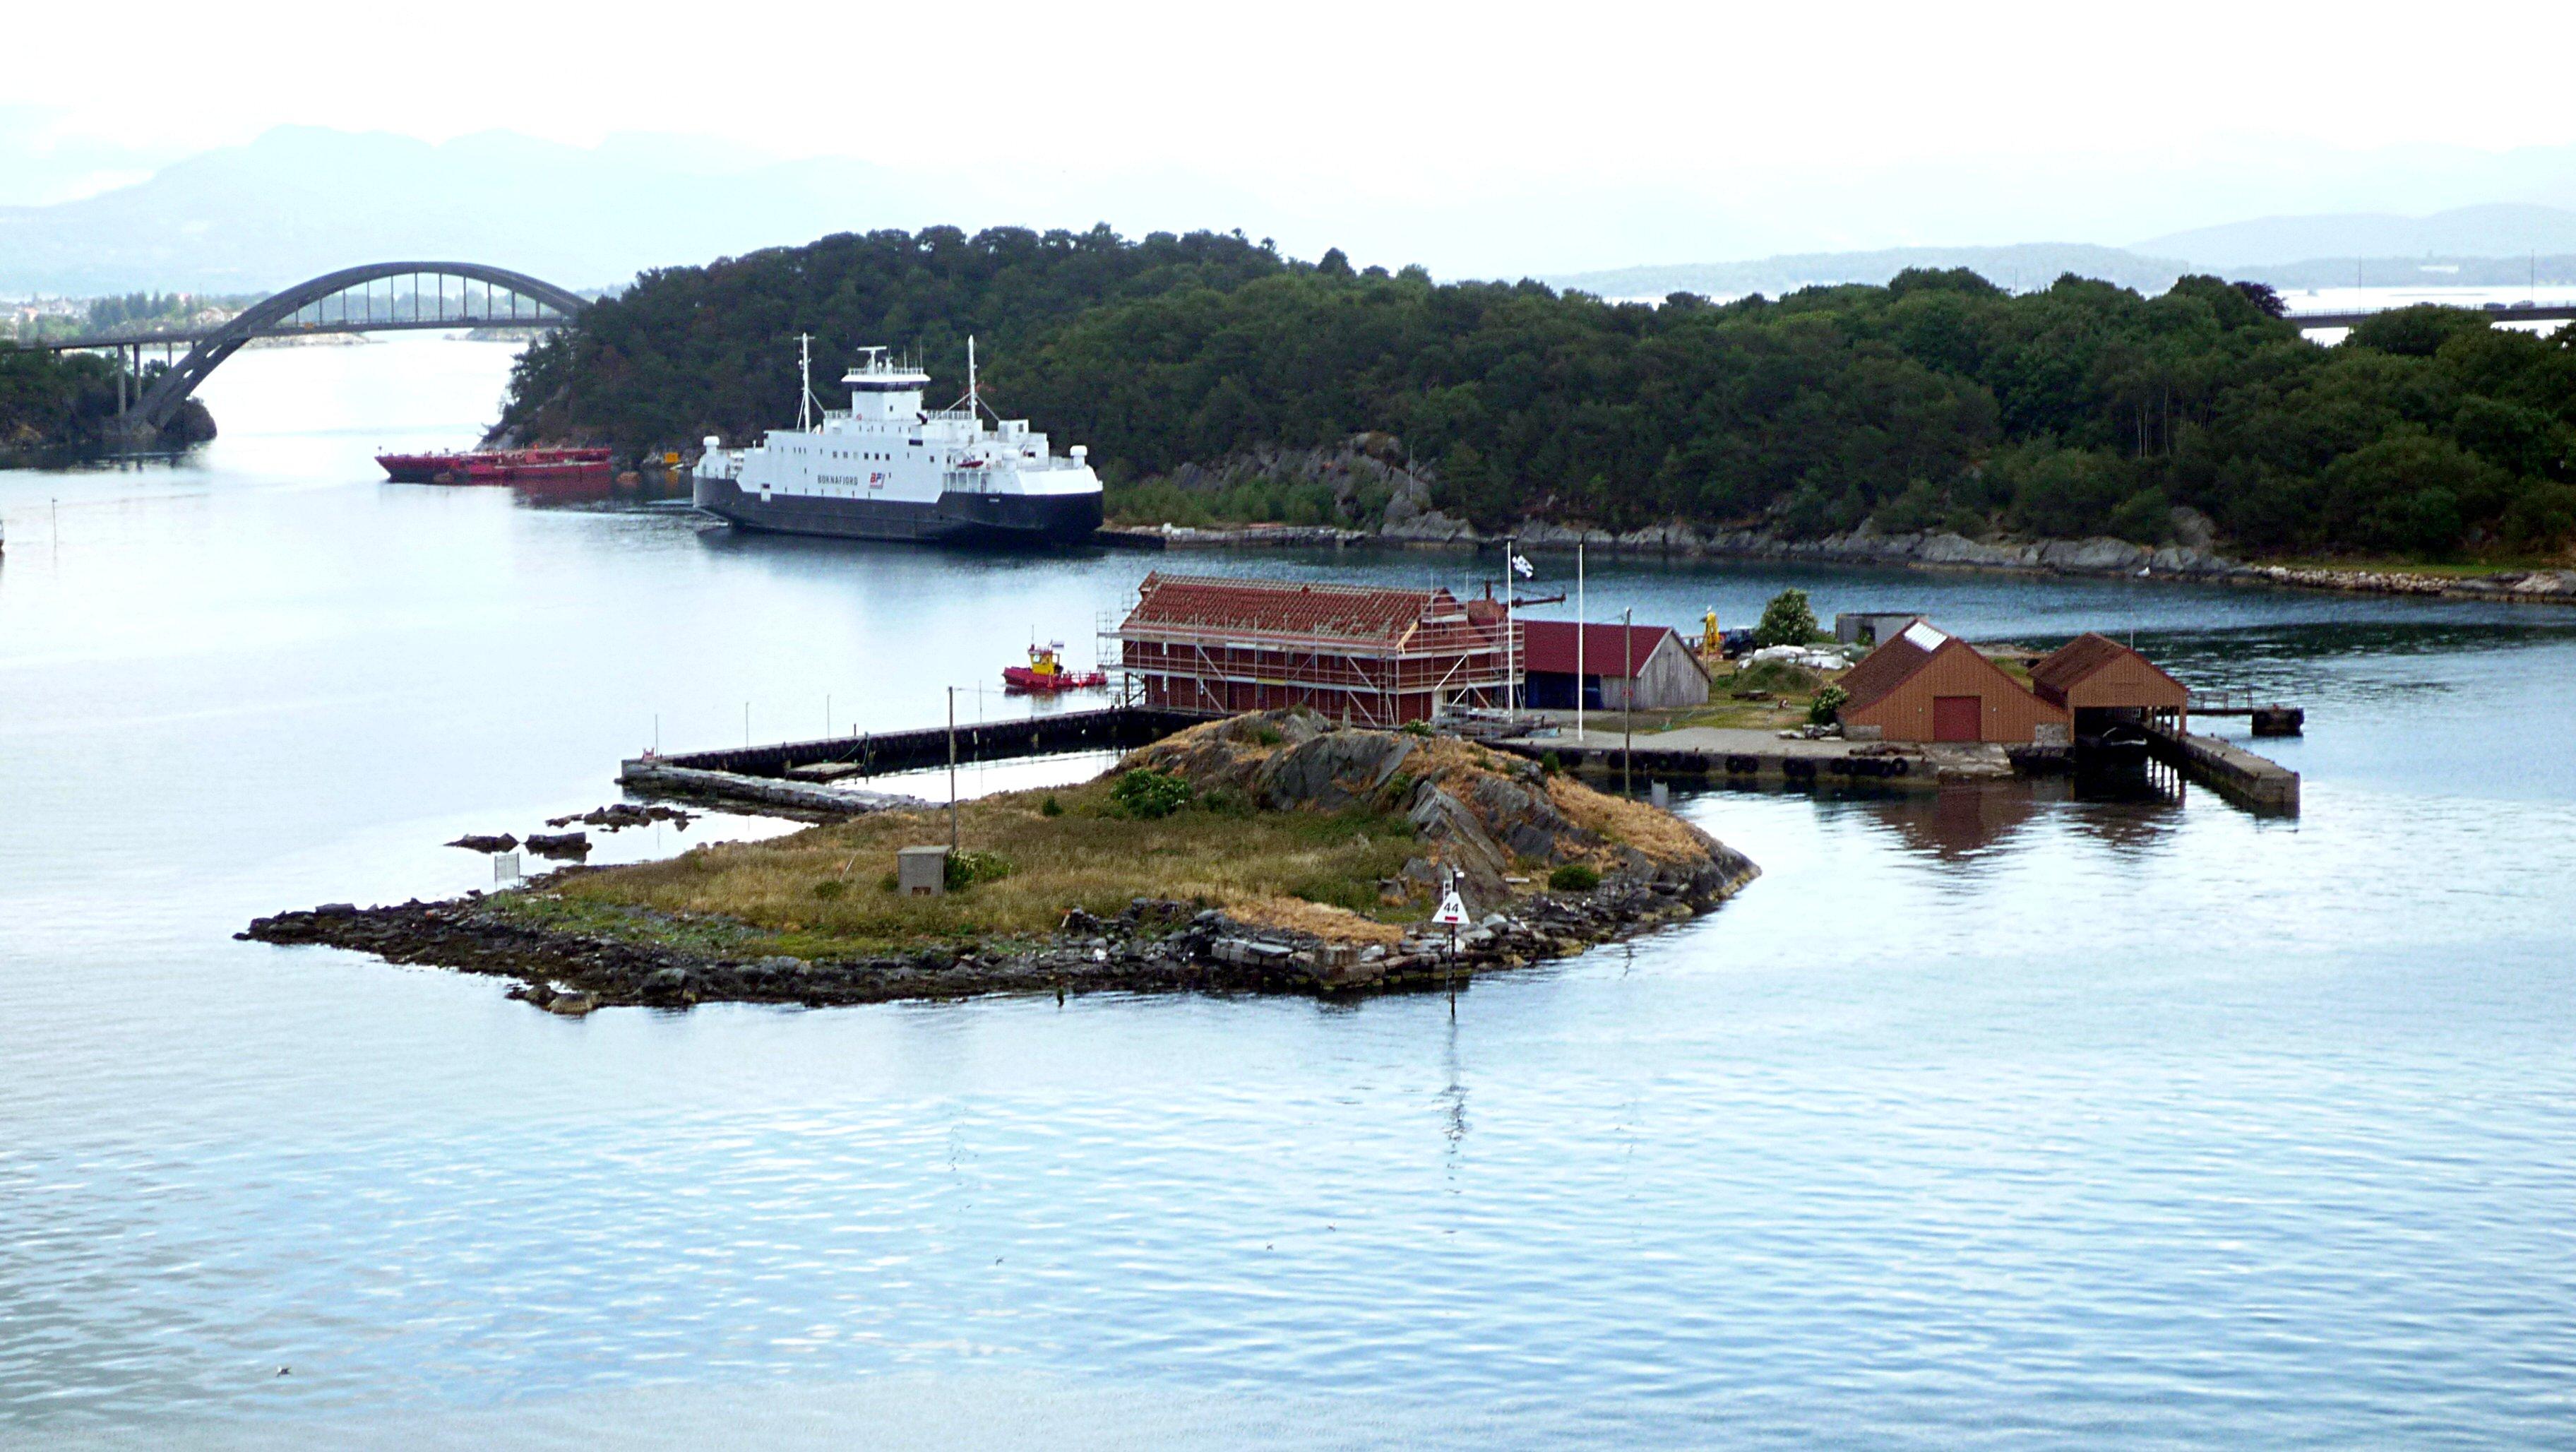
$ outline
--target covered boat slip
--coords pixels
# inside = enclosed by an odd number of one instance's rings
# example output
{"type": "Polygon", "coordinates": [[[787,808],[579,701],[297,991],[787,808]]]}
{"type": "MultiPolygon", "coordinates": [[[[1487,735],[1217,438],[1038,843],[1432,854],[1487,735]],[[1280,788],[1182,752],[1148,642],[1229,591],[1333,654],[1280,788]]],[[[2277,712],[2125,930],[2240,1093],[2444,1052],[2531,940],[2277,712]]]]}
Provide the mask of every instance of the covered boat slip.
{"type": "Polygon", "coordinates": [[[2031,670],[2033,695],[2068,713],[2078,745],[2106,742],[2133,737],[2143,747],[2145,726],[2157,726],[2179,734],[2188,733],[2189,692],[2181,683],[2129,646],[2090,631],[2035,664],[2031,670]]]}

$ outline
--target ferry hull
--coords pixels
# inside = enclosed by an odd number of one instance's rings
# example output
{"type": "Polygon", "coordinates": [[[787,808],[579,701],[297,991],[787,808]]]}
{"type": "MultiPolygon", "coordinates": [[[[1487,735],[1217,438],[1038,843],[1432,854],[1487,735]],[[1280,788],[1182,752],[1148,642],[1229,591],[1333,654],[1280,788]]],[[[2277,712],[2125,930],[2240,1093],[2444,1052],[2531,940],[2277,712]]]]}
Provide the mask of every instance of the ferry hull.
{"type": "Polygon", "coordinates": [[[694,507],[744,528],[840,538],[989,545],[1035,545],[1076,542],[1089,538],[1102,524],[1102,502],[1099,493],[1059,495],[1001,495],[945,493],[934,503],[895,502],[775,493],[765,500],[757,491],[745,491],[733,480],[693,475],[694,507]]]}

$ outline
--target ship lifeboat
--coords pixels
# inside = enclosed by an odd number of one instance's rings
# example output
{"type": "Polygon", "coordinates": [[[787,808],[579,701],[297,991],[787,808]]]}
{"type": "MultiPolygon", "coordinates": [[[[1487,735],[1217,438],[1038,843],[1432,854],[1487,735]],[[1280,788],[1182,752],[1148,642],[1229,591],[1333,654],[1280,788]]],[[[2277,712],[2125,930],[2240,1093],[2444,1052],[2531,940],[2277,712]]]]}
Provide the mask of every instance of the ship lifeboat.
{"type": "Polygon", "coordinates": [[[1025,666],[1008,666],[1001,672],[1007,689],[1015,693],[1027,692],[1048,693],[1103,687],[1108,682],[1105,671],[1074,672],[1066,669],[1061,659],[1062,642],[1054,642],[1047,645],[1031,645],[1028,651],[1029,663],[1025,666]]]}

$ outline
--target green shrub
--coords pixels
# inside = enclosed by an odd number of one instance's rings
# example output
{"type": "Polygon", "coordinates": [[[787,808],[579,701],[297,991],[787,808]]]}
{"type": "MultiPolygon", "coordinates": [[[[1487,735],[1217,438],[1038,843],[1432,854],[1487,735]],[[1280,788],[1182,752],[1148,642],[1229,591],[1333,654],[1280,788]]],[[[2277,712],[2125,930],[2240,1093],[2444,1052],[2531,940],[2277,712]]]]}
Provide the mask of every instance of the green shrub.
{"type": "Polygon", "coordinates": [[[1055,795],[1049,794],[1043,798],[1040,808],[1040,814],[1045,817],[1053,818],[1062,816],[1065,810],[1055,795]]]}
{"type": "Polygon", "coordinates": [[[1111,791],[1112,800],[1123,814],[1138,819],[1157,819],[1168,816],[1189,804],[1194,793],[1190,785],[1178,776],[1152,768],[1142,768],[1125,773],[1111,791]]]}
{"type": "Polygon", "coordinates": [[[999,880],[1010,875],[1013,869],[1011,862],[995,853],[971,849],[963,849],[949,854],[945,866],[945,885],[952,891],[967,888],[978,882],[999,880]]]}
{"type": "Polygon", "coordinates": [[[1551,775],[1561,773],[1564,769],[1562,761],[1558,753],[1552,749],[1541,754],[1540,763],[1543,770],[1551,775]]]}
{"type": "Polygon", "coordinates": [[[831,901],[840,898],[846,890],[846,883],[838,879],[827,879],[815,883],[812,890],[813,896],[820,900],[831,901]]]}
{"type": "Polygon", "coordinates": [[[1427,721],[1411,721],[1403,724],[1401,728],[1406,733],[1418,736],[1428,737],[1434,734],[1427,721]]]}
{"type": "Polygon", "coordinates": [[[1569,862],[1558,866],[1550,873],[1549,886],[1553,890],[1578,892],[1591,890],[1599,885],[1600,879],[1599,873],[1587,864],[1569,862]]]}
{"type": "Polygon", "coordinates": [[[1817,692],[1808,708],[1808,719],[1811,724],[1822,726],[1831,724],[1837,719],[1839,710],[1850,700],[1849,692],[1839,685],[1827,685],[1817,692]]]}

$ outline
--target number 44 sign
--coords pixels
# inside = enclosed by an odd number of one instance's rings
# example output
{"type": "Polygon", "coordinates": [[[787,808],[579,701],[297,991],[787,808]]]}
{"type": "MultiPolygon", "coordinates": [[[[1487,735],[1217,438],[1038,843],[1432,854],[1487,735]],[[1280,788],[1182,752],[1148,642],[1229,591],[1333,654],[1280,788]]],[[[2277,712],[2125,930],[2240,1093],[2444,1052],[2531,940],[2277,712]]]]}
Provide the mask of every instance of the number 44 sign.
{"type": "Polygon", "coordinates": [[[1439,907],[1431,919],[1436,924],[1451,927],[1465,926],[1470,920],[1464,904],[1453,883],[1447,890],[1439,907]]]}

